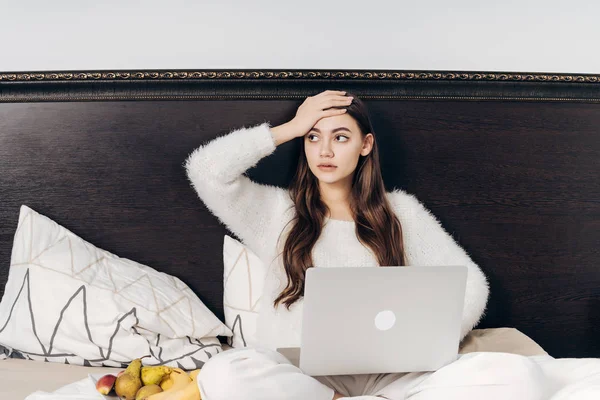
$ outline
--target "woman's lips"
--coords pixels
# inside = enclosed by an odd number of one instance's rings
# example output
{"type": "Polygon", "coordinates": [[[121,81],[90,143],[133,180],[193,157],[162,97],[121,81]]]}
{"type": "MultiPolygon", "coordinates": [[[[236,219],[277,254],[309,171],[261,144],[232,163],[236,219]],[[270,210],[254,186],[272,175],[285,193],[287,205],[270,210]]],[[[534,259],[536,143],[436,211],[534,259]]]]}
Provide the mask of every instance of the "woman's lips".
{"type": "Polygon", "coordinates": [[[319,166],[318,167],[318,168],[324,171],[332,171],[336,169],[338,167],[334,166],[325,166],[321,165],[319,166]]]}

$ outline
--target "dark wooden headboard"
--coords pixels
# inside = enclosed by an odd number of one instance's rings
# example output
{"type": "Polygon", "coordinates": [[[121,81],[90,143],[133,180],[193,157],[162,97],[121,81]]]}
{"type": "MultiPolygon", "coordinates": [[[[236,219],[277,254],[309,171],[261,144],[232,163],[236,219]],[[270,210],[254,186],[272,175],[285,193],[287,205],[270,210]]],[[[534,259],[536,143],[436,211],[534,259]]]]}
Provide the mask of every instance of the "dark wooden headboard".
{"type": "MultiPolygon", "coordinates": [[[[416,195],[436,216],[486,273],[491,284],[491,296],[486,315],[479,327],[515,327],[531,337],[555,357],[600,357],[600,76],[587,75],[481,72],[324,70],[268,71],[112,71],[0,73],[0,291],[6,282],[19,206],[24,203],[99,247],[182,278],[222,320],[222,242],[226,229],[207,211],[187,181],[183,167],[186,156],[200,144],[235,128],[269,121],[274,125],[289,121],[304,98],[326,89],[348,90],[367,102],[380,146],[384,180],[388,189],[398,187],[416,195]]],[[[257,181],[286,187],[293,173],[299,150],[297,140],[284,144],[247,174],[257,181]]]]}

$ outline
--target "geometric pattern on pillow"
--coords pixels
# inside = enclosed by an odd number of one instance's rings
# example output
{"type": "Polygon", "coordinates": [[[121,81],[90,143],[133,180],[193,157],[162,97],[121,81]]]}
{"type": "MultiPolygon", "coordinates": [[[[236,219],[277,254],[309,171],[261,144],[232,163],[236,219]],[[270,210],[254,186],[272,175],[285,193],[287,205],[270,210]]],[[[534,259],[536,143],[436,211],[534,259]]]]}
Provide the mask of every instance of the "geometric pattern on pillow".
{"type": "Polygon", "coordinates": [[[177,278],[136,262],[115,255],[92,245],[48,218],[22,205],[14,241],[8,280],[0,306],[0,355],[37,360],[88,365],[121,366],[138,357],[149,356],[141,361],[146,365],[165,364],[188,369],[197,368],[222,349],[216,335],[231,336],[231,332],[200,300],[187,285],[177,278]]]}
{"type": "Polygon", "coordinates": [[[225,234],[223,246],[224,276],[223,275],[224,292],[223,299],[225,322],[234,334],[226,342],[232,347],[250,347],[256,345],[256,332],[260,302],[262,296],[266,271],[265,265],[258,256],[243,244],[225,234]]]}

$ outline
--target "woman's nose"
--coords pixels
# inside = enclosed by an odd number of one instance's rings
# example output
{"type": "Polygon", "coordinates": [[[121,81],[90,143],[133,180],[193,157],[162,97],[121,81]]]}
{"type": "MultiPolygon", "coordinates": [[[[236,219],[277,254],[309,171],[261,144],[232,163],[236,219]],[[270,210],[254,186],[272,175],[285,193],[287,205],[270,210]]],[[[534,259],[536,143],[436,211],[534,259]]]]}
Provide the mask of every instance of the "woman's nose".
{"type": "Polygon", "coordinates": [[[321,156],[328,156],[332,154],[331,147],[327,144],[323,144],[321,148],[320,153],[321,156]]]}

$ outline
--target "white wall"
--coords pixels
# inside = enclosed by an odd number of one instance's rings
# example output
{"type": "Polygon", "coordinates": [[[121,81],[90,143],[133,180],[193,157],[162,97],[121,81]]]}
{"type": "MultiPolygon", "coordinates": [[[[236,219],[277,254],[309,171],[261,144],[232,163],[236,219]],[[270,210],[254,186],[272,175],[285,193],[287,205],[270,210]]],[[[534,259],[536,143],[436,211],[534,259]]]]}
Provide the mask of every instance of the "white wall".
{"type": "Polygon", "coordinates": [[[278,0],[161,1],[101,0],[97,2],[70,0],[0,0],[0,71],[162,69],[380,69],[600,73],[600,2],[593,0],[509,0],[487,1],[459,0],[395,1],[387,0],[341,1],[313,0],[291,1],[278,0]]]}

